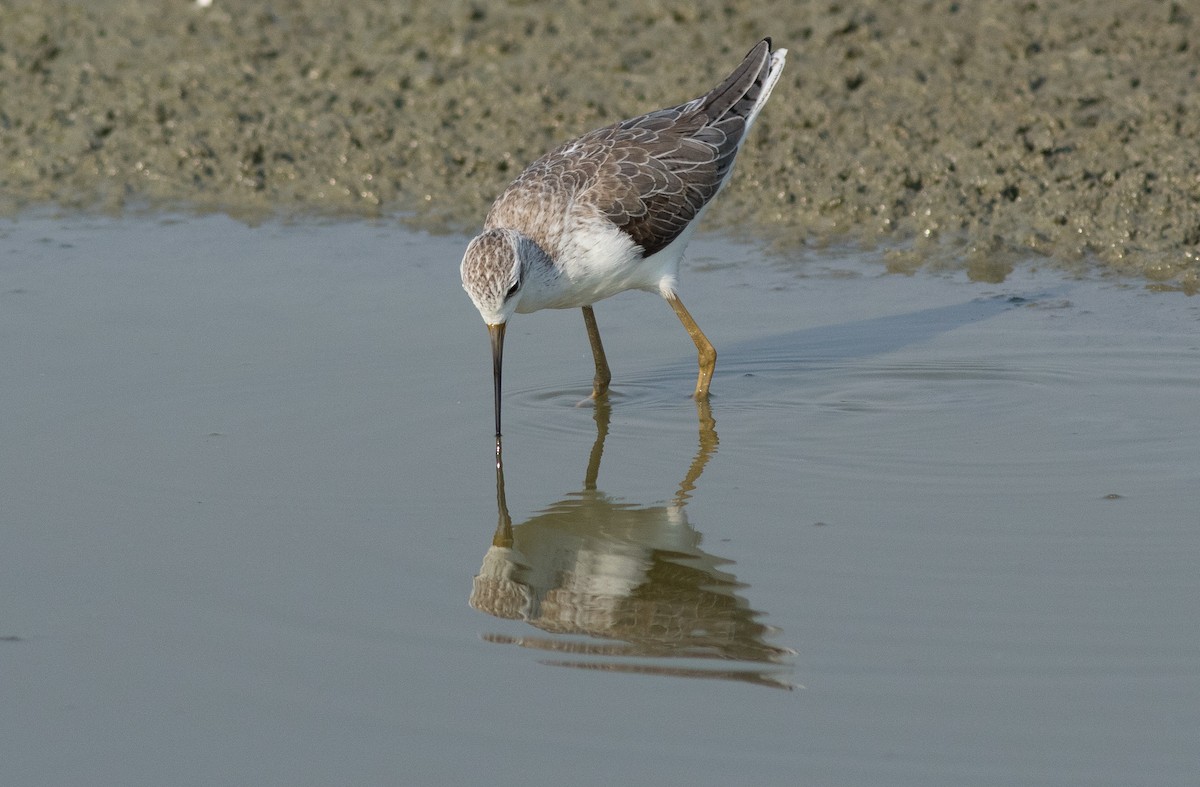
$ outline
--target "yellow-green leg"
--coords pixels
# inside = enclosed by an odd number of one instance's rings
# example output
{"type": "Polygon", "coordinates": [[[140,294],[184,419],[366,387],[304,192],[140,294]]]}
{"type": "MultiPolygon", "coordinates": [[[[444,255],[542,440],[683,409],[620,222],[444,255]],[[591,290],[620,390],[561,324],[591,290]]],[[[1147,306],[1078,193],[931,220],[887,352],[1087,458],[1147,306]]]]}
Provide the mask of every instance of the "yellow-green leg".
{"type": "Polygon", "coordinates": [[[607,393],[611,379],[611,374],[596,323],[592,306],[583,306],[582,310],[589,341],[595,364],[595,378],[594,376],[592,399],[598,399],[607,393]]]}
{"type": "Polygon", "coordinates": [[[698,400],[706,399],[709,394],[709,389],[716,362],[716,351],[677,296],[673,295],[666,295],[666,299],[673,309],[694,343],[698,353],[698,362],[699,370],[694,397],[698,400]]]}

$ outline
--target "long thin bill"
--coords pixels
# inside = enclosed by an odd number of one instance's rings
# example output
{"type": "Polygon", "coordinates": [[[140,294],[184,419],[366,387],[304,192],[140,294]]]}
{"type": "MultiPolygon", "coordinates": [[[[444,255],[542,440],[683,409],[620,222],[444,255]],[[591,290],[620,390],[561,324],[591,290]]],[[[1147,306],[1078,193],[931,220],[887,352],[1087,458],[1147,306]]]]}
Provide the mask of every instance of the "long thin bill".
{"type": "Polygon", "coordinates": [[[506,327],[506,323],[488,324],[488,329],[490,338],[493,358],[494,391],[495,432],[498,439],[501,435],[501,412],[502,366],[503,346],[506,327]]]}

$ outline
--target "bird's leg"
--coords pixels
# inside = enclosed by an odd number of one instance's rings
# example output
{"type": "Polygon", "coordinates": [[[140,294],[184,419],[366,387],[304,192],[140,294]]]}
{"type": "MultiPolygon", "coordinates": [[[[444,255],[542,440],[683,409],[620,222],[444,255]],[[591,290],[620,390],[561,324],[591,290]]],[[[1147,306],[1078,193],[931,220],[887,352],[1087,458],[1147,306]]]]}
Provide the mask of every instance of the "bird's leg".
{"type": "Polygon", "coordinates": [[[592,399],[598,399],[607,393],[611,379],[611,373],[609,369],[593,311],[592,306],[583,306],[582,310],[586,328],[595,364],[595,378],[594,376],[592,399]]]}
{"type": "Polygon", "coordinates": [[[709,388],[716,363],[716,351],[677,296],[672,293],[665,297],[695,344],[698,354],[698,362],[699,370],[694,397],[698,400],[706,399],[709,394],[709,388]]]}

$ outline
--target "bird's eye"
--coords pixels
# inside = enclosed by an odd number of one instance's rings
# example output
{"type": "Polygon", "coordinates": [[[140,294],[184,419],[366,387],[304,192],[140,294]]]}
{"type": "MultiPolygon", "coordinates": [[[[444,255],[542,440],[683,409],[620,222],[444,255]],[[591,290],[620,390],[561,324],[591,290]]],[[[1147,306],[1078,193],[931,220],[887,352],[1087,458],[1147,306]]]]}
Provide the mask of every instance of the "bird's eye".
{"type": "Polygon", "coordinates": [[[509,288],[506,293],[505,298],[506,300],[514,296],[517,292],[520,287],[520,282],[516,280],[509,288]]]}

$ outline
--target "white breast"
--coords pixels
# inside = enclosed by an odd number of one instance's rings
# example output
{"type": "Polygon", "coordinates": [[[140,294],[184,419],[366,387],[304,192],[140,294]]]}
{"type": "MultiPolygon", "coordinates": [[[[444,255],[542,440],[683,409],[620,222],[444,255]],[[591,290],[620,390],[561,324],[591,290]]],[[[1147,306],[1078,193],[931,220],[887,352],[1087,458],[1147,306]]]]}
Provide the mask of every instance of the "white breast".
{"type": "Polygon", "coordinates": [[[516,312],[527,313],[549,308],[562,309],[589,305],[624,291],[634,289],[657,292],[665,297],[676,292],[679,264],[686,246],[701,217],[698,215],[674,241],[656,254],[643,258],[640,250],[629,236],[607,221],[601,220],[577,224],[560,247],[560,257],[554,261],[553,268],[530,271],[516,312]]]}

